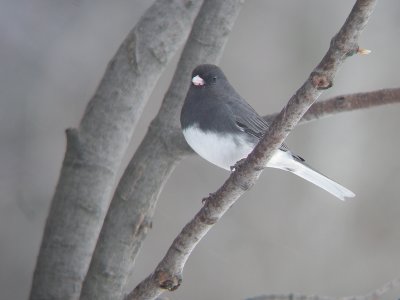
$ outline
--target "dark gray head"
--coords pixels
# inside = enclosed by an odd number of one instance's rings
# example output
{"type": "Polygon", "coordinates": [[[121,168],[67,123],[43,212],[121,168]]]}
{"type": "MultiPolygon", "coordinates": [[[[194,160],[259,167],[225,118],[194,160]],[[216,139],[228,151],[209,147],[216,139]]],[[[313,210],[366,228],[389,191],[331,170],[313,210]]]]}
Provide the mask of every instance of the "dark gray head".
{"type": "Polygon", "coordinates": [[[193,70],[192,75],[191,87],[198,88],[211,88],[218,84],[218,86],[225,85],[223,84],[228,83],[226,78],[223,72],[218,66],[210,64],[204,64],[198,66],[193,70]]]}
{"type": "Polygon", "coordinates": [[[233,102],[242,101],[240,97],[229,83],[223,72],[218,66],[210,64],[204,64],[198,66],[193,70],[191,78],[190,87],[183,106],[181,114],[181,125],[183,129],[196,123],[202,130],[222,130],[227,131],[238,130],[235,125],[232,113],[232,108],[233,102]]]}

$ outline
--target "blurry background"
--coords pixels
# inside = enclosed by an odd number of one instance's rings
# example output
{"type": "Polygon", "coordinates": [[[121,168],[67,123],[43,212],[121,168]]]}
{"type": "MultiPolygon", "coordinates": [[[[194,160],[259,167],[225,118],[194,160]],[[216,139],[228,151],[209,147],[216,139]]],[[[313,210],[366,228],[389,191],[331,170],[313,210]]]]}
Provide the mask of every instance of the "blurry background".
{"type": "MultiPolygon", "coordinates": [[[[358,197],[344,204],[324,191],[288,173],[271,169],[266,170],[255,187],[241,198],[198,246],[186,265],[183,284],[179,290],[169,296],[173,299],[240,299],[264,293],[300,293],[338,296],[364,294],[400,274],[400,204],[399,199],[400,167],[399,148],[400,104],[338,115],[299,127],[289,136],[288,143],[294,151],[307,159],[309,164],[355,192],[358,197]]],[[[77,125],[112,55],[151,1],[61,0],[0,0],[0,299],[26,299],[47,213],[65,151],[65,129],[77,125]]],[[[230,37],[221,64],[231,82],[244,97],[262,114],[278,111],[302,83],[327,50],[331,38],[343,23],[355,1],[333,1],[306,0],[300,1],[271,1],[253,0],[246,2],[230,37]]],[[[227,173],[194,156],[181,163],[172,175],[161,195],[151,231],[140,253],[131,282],[132,287],[152,271],[177,233],[201,206],[201,198],[216,190],[227,177],[227,173]]],[[[370,56],[355,56],[346,61],[336,78],[333,88],[323,94],[322,100],[334,95],[399,86],[400,50],[400,2],[396,0],[379,1],[371,20],[361,38],[360,45],[373,51],[370,56]]],[[[145,111],[125,159],[126,164],[143,136],[150,121],[156,113],[174,70],[176,59],[158,84],[145,111]]],[[[400,288],[387,295],[385,299],[393,299],[400,294],[400,288]]]]}

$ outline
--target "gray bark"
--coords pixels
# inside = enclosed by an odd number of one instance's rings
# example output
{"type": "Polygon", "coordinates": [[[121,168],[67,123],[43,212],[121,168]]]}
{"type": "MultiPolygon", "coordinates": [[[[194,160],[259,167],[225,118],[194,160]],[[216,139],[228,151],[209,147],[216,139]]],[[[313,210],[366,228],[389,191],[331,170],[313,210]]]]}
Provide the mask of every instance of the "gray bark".
{"type": "MultiPolygon", "coordinates": [[[[348,112],[361,109],[372,108],[378,106],[397,103],[400,103],[400,88],[388,88],[374,91],[349,94],[335,96],[335,97],[314,103],[302,118],[298,124],[302,124],[317,120],[321,118],[332,116],[339,113],[348,112]]],[[[262,117],[269,122],[272,122],[278,114],[273,114],[262,117]]]]}
{"type": "Polygon", "coordinates": [[[166,290],[176,290],[181,283],[183,269],[187,260],[195,247],[213,226],[235,202],[243,193],[254,185],[268,161],[290,132],[321,94],[323,90],[331,87],[334,76],[340,66],[346,58],[358,52],[357,40],[365,27],[376,4],[375,0],[358,0],[354,6],[348,18],[340,30],[331,41],[331,46],[319,65],[315,68],[301,88],[300,88],[274,120],[268,131],[260,141],[250,155],[236,166],[235,170],[224,184],[215,192],[203,200],[205,204],[192,220],[184,227],[152,274],[145,279],[128,295],[126,299],[155,299],[166,290]]]}
{"type": "Polygon", "coordinates": [[[186,152],[187,144],[183,141],[179,144],[175,143],[175,135],[181,135],[178,116],[189,84],[188,79],[195,66],[201,63],[215,63],[219,60],[228,37],[241,7],[241,0],[207,0],[203,5],[194,23],[193,28],[185,47],[170,86],[166,94],[159,112],[152,122],[144,139],[127,167],[117,188],[104,223],[82,291],[81,299],[121,299],[125,282],[133,267],[134,260],[150,226],[158,196],[169,175],[186,152]]]}
{"type": "Polygon", "coordinates": [[[168,0],[160,0],[150,7],[124,41],[111,61],[97,90],[88,105],[78,129],[67,129],[67,148],[59,179],[51,205],[33,279],[30,299],[78,299],[84,277],[87,271],[98,236],[107,210],[116,178],[116,174],[136,124],[144,106],[160,75],[173,55],[184,42],[200,5],[198,1],[168,0]]]}

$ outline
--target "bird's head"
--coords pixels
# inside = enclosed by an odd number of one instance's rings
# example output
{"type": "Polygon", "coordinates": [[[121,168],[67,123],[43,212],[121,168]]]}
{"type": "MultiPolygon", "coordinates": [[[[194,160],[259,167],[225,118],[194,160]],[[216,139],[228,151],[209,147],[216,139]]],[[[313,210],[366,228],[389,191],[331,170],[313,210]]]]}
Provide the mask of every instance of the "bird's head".
{"type": "Polygon", "coordinates": [[[191,82],[192,86],[199,88],[209,87],[215,85],[219,82],[225,82],[226,78],[224,74],[220,68],[218,66],[210,64],[204,64],[197,66],[194,70],[193,69],[191,82]]]}

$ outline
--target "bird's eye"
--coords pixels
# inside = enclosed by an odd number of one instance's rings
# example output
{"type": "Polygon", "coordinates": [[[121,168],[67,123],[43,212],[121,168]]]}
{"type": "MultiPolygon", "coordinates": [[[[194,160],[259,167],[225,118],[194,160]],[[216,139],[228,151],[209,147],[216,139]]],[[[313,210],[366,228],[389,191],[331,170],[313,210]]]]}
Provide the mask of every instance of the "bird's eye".
{"type": "Polygon", "coordinates": [[[212,78],[212,82],[215,83],[216,83],[217,79],[217,77],[215,76],[213,77],[212,78]]]}

